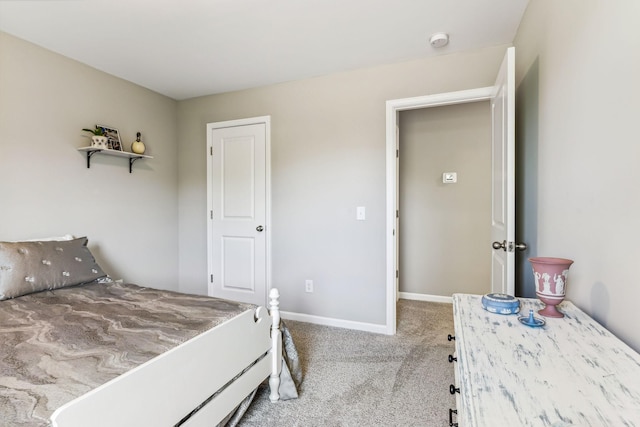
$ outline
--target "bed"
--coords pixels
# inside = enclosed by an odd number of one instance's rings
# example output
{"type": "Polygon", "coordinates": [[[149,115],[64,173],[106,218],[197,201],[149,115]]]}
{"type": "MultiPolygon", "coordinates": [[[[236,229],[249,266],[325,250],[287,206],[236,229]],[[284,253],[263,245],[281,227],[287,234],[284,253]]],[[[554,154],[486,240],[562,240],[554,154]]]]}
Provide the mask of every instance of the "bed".
{"type": "Polygon", "coordinates": [[[28,242],[0,242],[0,415],[0,426],[98,427],[103,426],[213,426],[237,420],[260,384],[268,380],[271,400],[278,401],[282,392],[281,375],[287,384],[286,398],[295,397],[288,365],[283,360],[281,324],[277,289],[271,289],[269,309],[210,297],[184,294],[111,281],[98,265],[87,247],[87,238],[28,242]]]}

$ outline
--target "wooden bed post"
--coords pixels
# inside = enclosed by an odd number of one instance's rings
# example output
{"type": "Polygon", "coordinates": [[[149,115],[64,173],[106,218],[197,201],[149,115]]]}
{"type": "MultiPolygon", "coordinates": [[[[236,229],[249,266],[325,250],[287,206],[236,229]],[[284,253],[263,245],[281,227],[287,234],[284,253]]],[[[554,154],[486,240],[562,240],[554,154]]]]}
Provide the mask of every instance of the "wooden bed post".
{"type": "Polygon", "coordinates": [[[269,397],[272,402],[279,400],[280,373],[282,365],[282,338],[280,328],[279,294],[279,292],[276,288],[272,288],[269,295],[270,299],[269,309],[272,320],[271,332],[272,346],[272,367],[269,381],[270,389],[270,395],[269,397]]]}

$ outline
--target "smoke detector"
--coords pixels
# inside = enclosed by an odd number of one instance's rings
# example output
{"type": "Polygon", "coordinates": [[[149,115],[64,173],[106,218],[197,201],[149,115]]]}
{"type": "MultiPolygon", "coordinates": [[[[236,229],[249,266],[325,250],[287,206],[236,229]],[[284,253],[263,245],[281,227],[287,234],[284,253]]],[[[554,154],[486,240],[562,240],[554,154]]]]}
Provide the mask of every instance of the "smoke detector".
{"type": "Polygon", "coordinates": [[[444,33],[436,33],[431,36],[429,41],[430,43],[433,48],[439,48],[443,47],[447,45],[449,41],[449,37],[448,34],[444,33]]]}

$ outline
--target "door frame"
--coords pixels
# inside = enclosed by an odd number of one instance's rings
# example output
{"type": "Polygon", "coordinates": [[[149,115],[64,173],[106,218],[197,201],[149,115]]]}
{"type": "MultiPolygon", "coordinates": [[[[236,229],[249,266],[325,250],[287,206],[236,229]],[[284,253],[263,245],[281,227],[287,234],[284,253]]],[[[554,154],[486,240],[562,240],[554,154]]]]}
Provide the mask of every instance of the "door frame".
{"type": "Polygon", "coordinates": [[[265,210],[265,238],[266,252],[265,256],[266,270],[266,288],[264,305],[267,304],[268,295],[272,285],[271,244],[271,116],[260,116],[258,117],[240,119],[218,122],[207,123],[206,149],[207,167],[207,209],[206,213],[207,223],[207,275],[206,279],[208,295],[212,295],[213,285],[210,279],[213,269],[211,256],[213,247],[212,236],[212,214],[213,204],[211,184],[213,176],[212,159],[212,152],[211,133],[216,129],[261,124],[265,124],[265,210]]]}
{"type": "Polygon", "coordinates": [[[495,92],[495,87],[488,87],[416,97],[391,100],[386,101],[386,237],[386,323],[385,328],[386,334],[392,335],[396,334],[396,303],[397,299],[396,282],[396,272],[398,268],[396,257],[398,245],[398,233],[396,233],[396,213],[399,208],[397,204],[397,186],[398,182],[396,161],[397,157],[396,146],[396,129],[398,125],[399,113],[401,111],[450,105],[490,100],[495,92]]]}

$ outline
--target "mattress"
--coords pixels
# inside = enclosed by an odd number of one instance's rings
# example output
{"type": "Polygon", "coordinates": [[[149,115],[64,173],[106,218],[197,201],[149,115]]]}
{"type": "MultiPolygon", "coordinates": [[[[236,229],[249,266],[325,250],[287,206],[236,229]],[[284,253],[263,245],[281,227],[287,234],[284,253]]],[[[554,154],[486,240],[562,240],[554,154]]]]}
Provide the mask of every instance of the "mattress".
{"type": "Polygon", "coordinates": [[[131,284],[93,282],[84,285],[39,292],[0,302],[0,426],[47,426],[49,417],[59,407],[69,401],[207,330],[249,309],[254,309],[253,305],[195,295],[190,295],[138,286],[131,284]]]}

